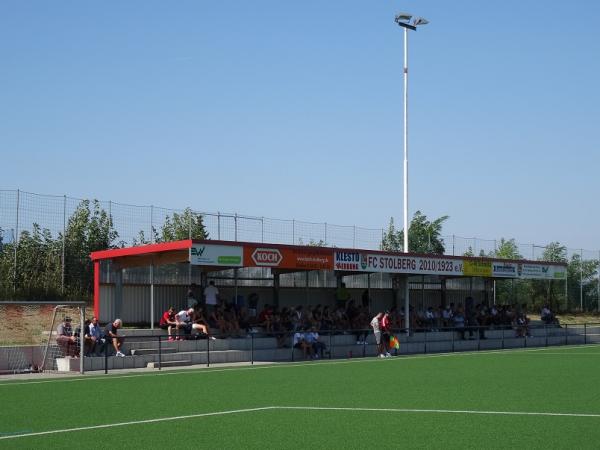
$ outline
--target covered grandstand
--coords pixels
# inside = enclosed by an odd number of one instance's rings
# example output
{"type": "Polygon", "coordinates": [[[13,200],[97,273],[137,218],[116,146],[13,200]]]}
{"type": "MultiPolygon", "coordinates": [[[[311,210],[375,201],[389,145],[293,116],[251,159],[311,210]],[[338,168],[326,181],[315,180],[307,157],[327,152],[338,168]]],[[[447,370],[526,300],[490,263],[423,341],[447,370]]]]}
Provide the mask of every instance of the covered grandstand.
{"type": "Polygon", "coordinates": [[[371,311],[395,307],[401,308],[408,304],[422,308],[450,303],[461,304],[468,295],[488,305],[495,301],[495,280],[532,279],[566,282],[567,268],[566,263],[477,257],[436,255],[310,246],[207,240],[183,240],[94,252],[90,255],[94,265],[94,313],[103,322],[118,316],[127,322],[155,326],[161,312],[170,306],[183,307],[188,289],[195,289],[198,296],[210,280],[214,280],[225,301],[258,309],[267,304],[280,306],[334,304],[337,290],[345,283],[352,299],[356,301],[366,298],[371,311]],[[409,284],[410,299],[405,299],[406,283],[409,284]]]}

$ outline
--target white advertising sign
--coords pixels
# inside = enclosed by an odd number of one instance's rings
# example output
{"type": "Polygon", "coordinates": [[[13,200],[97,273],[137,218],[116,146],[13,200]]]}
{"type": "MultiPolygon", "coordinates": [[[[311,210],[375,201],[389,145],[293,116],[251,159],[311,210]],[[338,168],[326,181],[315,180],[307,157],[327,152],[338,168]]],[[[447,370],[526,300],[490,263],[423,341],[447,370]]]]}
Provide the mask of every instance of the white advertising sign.
{"type": "Polygon", "coordinates": [[[463,275],[463,265],[461,260],[456,259],[428,257],[418,257],[406,255],[378,254],[372,254],[368,253],[335,251],[334,269],[347,271],[397,273],[447,275],[463,275]]]}
{"type": "Polygon", "coordinates": [[[243,267],[243,247],[239,246],[209,245],[211,244],[193,244],[190,250],[190,264],[195,265],[222,266],[235,267],[243,267]]]}
{"type": "Polygon", "coordinates": [[[492,264],[492,276],[495,277],[500,278],[504,277],[509,278],[518,278],[518,264],[516,263],[493,261],[492,264]]]}
{"type": "Polygon", "coordinates": [[[521,278],[530,279],[566,279],[566,267],[562,266],[548,265],[543,264],[519,263],[517,266],[517,276],[521,278]]]}

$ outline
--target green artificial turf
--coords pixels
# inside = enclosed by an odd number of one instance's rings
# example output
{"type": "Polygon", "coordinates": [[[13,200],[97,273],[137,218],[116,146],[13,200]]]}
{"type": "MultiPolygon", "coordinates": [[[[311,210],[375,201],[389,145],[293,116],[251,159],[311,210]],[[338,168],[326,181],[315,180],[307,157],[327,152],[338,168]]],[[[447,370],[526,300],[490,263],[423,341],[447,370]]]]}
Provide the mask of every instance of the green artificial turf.
{"type": "Polygon", "coordinates": [[[94,446],[124,448],[206,447],[215,448],[467,448],[597,448],[600,444],[600,346],[585,346],[513,351],[338,361],[225,369],[212,369],[92,378],[51,380],[41,383],[0,383],[0,435],[46,431],[253,408],[285,406],[350,408],[346,410],[307,410],[273,409],[208,416],[0,440],[0,448],[66,448],[94,446]],[[591,417],[481,414],[428,412],[362,411],[351,408],[448,410],[455,411],[581,413],[599,415],[591,417]]]}

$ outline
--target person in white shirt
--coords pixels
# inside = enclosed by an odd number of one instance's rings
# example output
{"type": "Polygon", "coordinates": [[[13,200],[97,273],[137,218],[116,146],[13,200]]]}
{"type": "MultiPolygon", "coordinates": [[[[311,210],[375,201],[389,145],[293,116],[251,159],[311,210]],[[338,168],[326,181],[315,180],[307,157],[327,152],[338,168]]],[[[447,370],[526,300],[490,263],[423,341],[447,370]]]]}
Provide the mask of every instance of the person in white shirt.
{"type": "Polygon", "coordinates": [[[219,289],[215,286],[214,281],[210,281],[208,286],[204,289],[204,293],[206,312],[209,317],[214,311],[218,303],[219,299],[219,289]]]}
{"type": "MultiPolygon", "coordinates": [[[[183,329],[185,333],[189,335],[194,330],[200,334],[208,335],[208,328],[203,323],[199,323],[195,322],[195,313],[193,308],[189,308],[189,309],[181,311],[175,315],[176,327],[177,330],[183,329]]],[[[210,339],[214,339],[215,337],[209,336],[210,339]]],[[[177,340],[181,339],[178,335],[177,340]]]]}
{"type": "Polygon", "coordinates": [[[318,359],[320,353],[320,357],[323,358],[323,353],[326,348],[325,344],[319,340],[319,335],[315,327],[312,327],[310,331],[305,334],[305,338],[312,348],[315,359],[318,359]]]}
{"type": "Polygon", "coordinates": [[[294,334],[293,339],[293,348],[302,349],[305,360],[308,356],[312,358],[312,350],[313,352],[312,346],[308,341],[308,340],[304,333],[299,331],[294,334]]]}
{"type": "Polygon", "coordinates": [[[385,358],[384,351],[384,347],[382,341],[381,331],[380,326],[380,322],[384,314],[380,312],[371,320],[370,325],[374,331],[375,339],[377,346],[377,350],[380,358],[385,358]]]}

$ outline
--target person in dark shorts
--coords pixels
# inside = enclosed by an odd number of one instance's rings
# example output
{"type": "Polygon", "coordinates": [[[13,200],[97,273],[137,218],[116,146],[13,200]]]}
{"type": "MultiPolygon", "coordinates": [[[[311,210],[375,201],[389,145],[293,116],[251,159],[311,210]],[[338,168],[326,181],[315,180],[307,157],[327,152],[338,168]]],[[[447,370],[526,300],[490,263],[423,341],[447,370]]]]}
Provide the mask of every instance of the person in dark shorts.
{"type": "Polygon", "coordinates": [[[126,357],[120,350],[123,343],[124,337],[118,335],[118,329],[122,327],[122,323],[121,319],[115,319],[113,322],[108,324],[105,329],[105,335],[106,339],[111,341],[114,348],[116,352],[116,356],[121,357],[126,357]]]}

